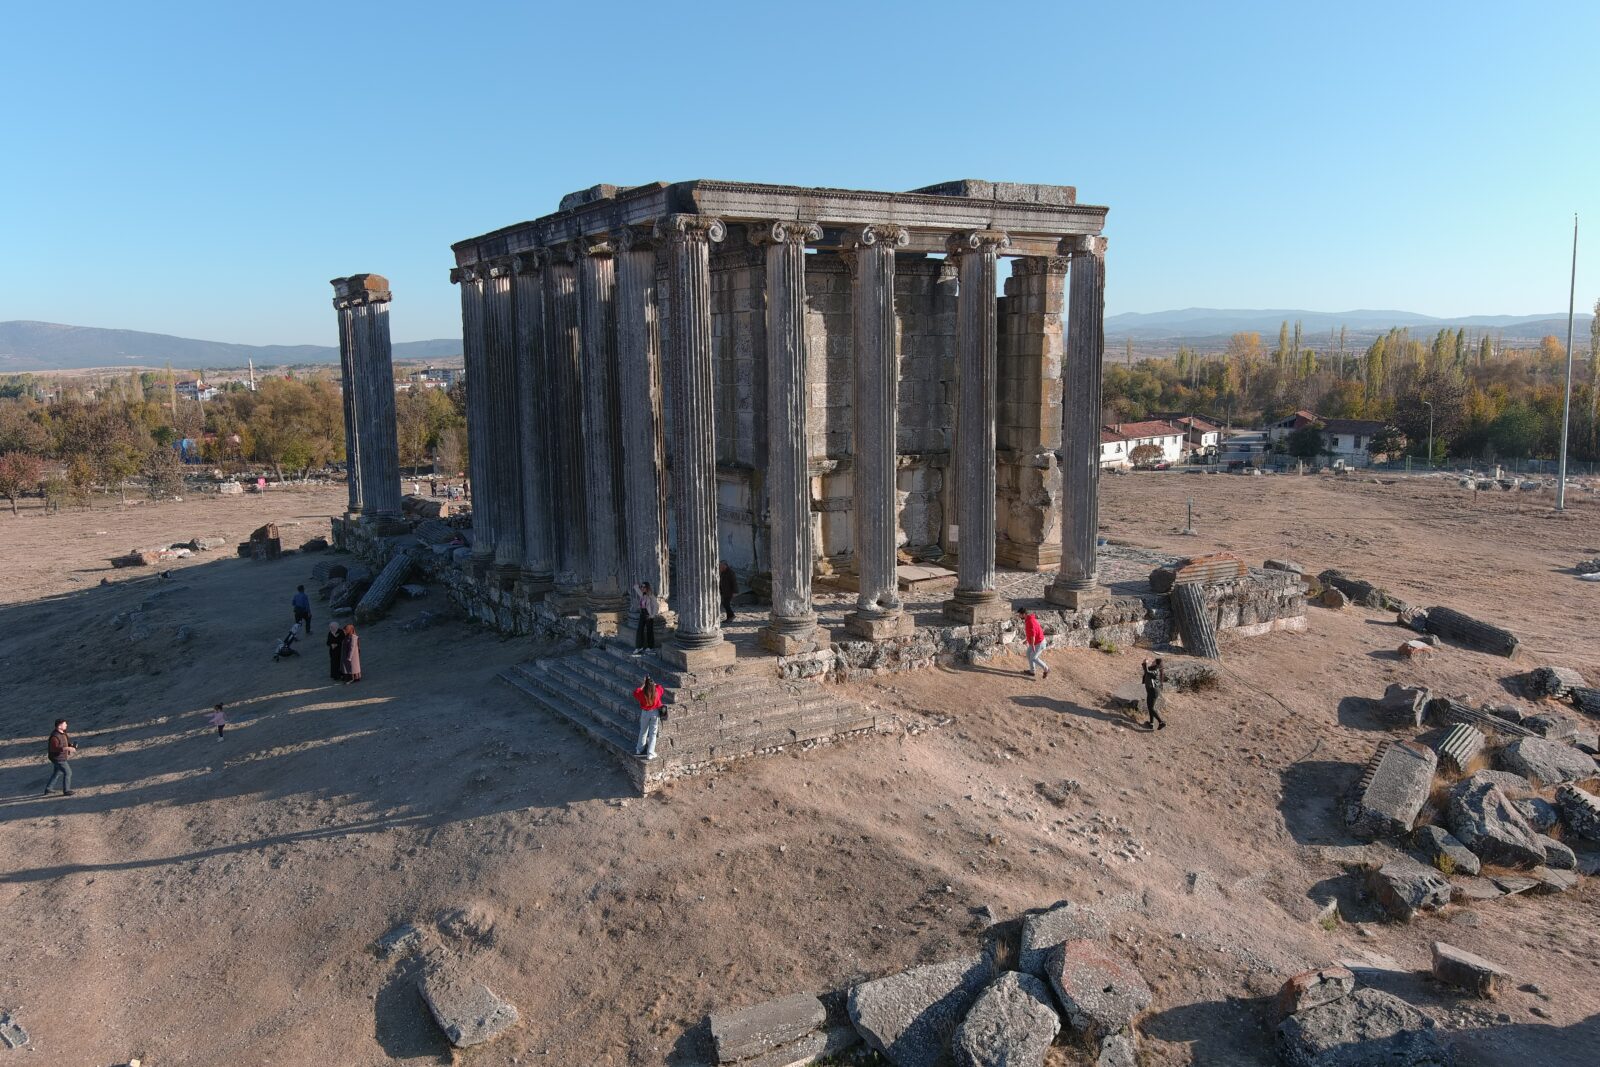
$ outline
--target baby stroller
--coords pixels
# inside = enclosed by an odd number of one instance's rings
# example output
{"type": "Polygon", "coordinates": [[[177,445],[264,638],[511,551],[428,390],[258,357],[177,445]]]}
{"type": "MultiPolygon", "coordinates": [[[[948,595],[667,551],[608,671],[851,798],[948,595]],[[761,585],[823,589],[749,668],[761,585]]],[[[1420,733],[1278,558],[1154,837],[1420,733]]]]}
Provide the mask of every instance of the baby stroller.
{"type": "Polygon", "coordinates": [[[299,655],[293,646],[297,639],[298,622],[280,642],[272,656],[272,660],[276,662],[281,659],[299,655]]]}

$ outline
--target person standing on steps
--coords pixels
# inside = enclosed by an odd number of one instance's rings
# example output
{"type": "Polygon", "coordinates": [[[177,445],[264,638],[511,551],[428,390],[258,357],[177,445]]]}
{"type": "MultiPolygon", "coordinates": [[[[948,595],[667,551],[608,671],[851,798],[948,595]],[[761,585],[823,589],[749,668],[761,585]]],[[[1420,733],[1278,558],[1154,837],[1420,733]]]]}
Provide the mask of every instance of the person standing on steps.
{"type": "Polygon", "coordinates": [[[63,779],[62,796],[73,796],[70,760],[77,750],[69,735],[67,720],[57,719],[48,741],[48,757],[53,769],[44,791],[44,795],[48,796],[58,776],[63,779]]]}
{"type": "Polygon", "coordinates": [[[1043,629],[1035,613],[1025,608],[1019,608],[1017,614],[1022,617],[1022,624],[1028,664],[1028,676],[1037,677],[1037,671],[1041,670],[1045,679],[1049,678],[1050,668],[1042,661],[1042,653],[1045,637],[1043,629]]]}
{"type": "Polygon", "coordinates": [[[656,744],[660,721],[666,717],[667,713],[662,701],[662,690],[647,673],[641,685],[633,693],[640,707],[640,720],[639,735],[636,747],[636,756],[648,760],[656,759],[656,744]]]}
{"type": "Polygon", "coordinates": [[[732,623],[735,619],[735,614],[733,609],[732,602],[738,591],[736,575],[726,562],[719,562],[719,589],[724,622],[732,623]]]}
{"type": "Polygon", "coordinates": [[[311,606],[304,585],[299,585],[292,601],[295,624],[297,626],[304,625],[303,634],[309,636],[311,621],[311,606]]]}
{"type": "Polygon", "coordinates": [[[340,625],[336,622],[330,622],[326,639],[329,661],[330,679],[336,681],[344,681],[343,660],[343,634],[340,625]]]}
{"type": "Polygon", "coordinates": [[[354,626],[348,623],[342,630],[341,655],[342,680],[347,684],[358,682],[362,679],[359,639],[354,626]]]}
{"type": "Polygon", "coordinates": [[[635,649],[633,653],[635,657],[642,656],[645,651],[656,649],[655,632],[655,621],[659,613],[659,602],[648,582],[641,582],[634,585],[631,590],[634,601],[633,605],[638,614],[635,649]]]}
{"type": "Polygon", "coordinates": [[[1148,719],[1145,727],[1151,730],[1163,729],[1167,725],[1157,709],[1166,682],[1163,660],[1158,656],[1152,661],[1141,661],[1141,678],[1145,693],[1148,719]]]}

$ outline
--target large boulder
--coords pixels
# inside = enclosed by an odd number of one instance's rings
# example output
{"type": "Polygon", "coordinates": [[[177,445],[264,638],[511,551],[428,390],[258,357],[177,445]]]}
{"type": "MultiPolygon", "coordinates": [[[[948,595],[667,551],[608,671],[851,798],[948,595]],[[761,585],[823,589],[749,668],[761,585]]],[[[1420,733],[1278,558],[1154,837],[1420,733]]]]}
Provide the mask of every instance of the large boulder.
{"type": "Polygon", "coordinates": [[[1600,774],[1600,769],[1593,758],[1571,746],[1541,737],[1521,738],[1499,751],[1498,763],[1501,768],[1526,778],[1538,780],[1548,786],[1590,778],[1600,774]]]}
{"type": "Polygon", "coordinates": [[[826,1020],[825,1008],[817,997],[809,994],[794,994],[738,1010],[710,1014],[708,1024],[719,1062],[726,1062],[758,1055],[801,1038],[820,1028],[826,1020]]]}
{"type": "Polygon", "coordinates": [[[1504,969],[1482,957],[1436,940],[1432,946],[1432,974],[1434,978],[1446,984],[1460,988],[1484,998],[1492,998],[1498,993],[1503,982],[1508,976],[1504,969]]]}
{"type": "Polygon", "coordinates": [[[1153,994],[1133,964],[1102,942],[1075,939],[1058,947],[1050,957],[1049,978],[1069,1022],[1076,1030],[1096,1039],[1122,1032],[1148,1007],[1153,994]]]}
{"type": "Polygon", "coordinates": [[[1051,953],[1059,946],[1070,940],[1103,940],[1108,936],[1109,928],[1105,919],[1093,910],[1069,901],[1062,901],[1045,911],[1026,916],[1023,923],[1017,969],[1041,977],[1046,977],[1051,953]]]}
{"type": "Polygon", "coordinates": [[[1446,825],[1455,836],[1482,860],[1506,866],[1529,867],[1542,864],[1545,858],[1544,850],[1526,820],[1495,783],[1486,781],[1480,782],[1475,776],[1455,786],[1452,791],[1444,813],[1446,825]]]}
{"type": "Polygon", "coordinates": [[[1435,910],[1449,903],[1452,895],[1450,882],[1437,870],[1419,863],[1408,856],[1398,856],[1368,873],[1368,885],[1376,899],[1389,915],[1402,921],[1409,921],[1415,913],[1421,910],[1435,910]]]}
{"type": "Polygon", "coordinates": [[[1046,1053],[1060,1030],[1060,1019],[1053,1005],[1049,987],[1036,976],[1012,971],[1005,973],[982,993],[954,1034],[951,1045],[952,1056],[957,1067],[1042,1067],[1046,1053]]]}
{"type": "Polygon", "coordinates": [[[1320,1006],[1348,995],[1355,990],[1355,978],[1352,971],[1340,964],[1300,973],[1290,978],[1281,989],[1273,1005],[1273,1022],[1277,1022],[1299,1012],[1320,1006]]]}
{"type": "Polygon", "coordinates": [[[849,1017],[868,1045],[898,1067],[941,1067],[948,1062],[948,1043],[968,1011],[994,976],[994,965],[988,956],[976,955],[942,963],[919,966],[900,973],[854,986],[848,994],[847,1006],[849,1017]]]}
{"type": "Polygon", "coordinates": [[[1398,683],[1391,683],[1378,703],[1379,716],[1387,726],[1414,729],[1422,725],[1426,717],[1426,709],[1431,699],[1431,692],[1425,687],[1409,686],[1398,683]]]}
{"type": "Polygon", "coordinates": [[[1277,1026],[1276,1044],[1281,1064],[1291,1067],[1454,1067],[1454,1055],[1438,1039],[1433,1020],[1399,998],[1378,990],[1359,989],[1349,995],[1293,1015],[1277,1026]]]}
{"type": "Polygon", "coordinates": [[[1458,839],[1442,827],[1430,824],[1419,828],[1413,833],[1413,840],[1436,869],[1449,873],[1470,876],[1479,875],[1481,868],[1479,858],[1458,839]]]}
{"type": "Polygon", "coordinates": [[[1423,805],[1428,799],[1437,765],[1437,756],[1430,748],[1417,743],[1386,740],[1378,745],[1355,788],[1346,801],[1345,820],[1355,835],[1371,838],[1402,835],[1410,832],[1423,805]]]}
{"type": "Polygon", "coordinates": [[[517,1024],[519,1016],[516,1006],[501,998],[485,985],[450,967],[430,970],[419,982],[420,993],[431,1014],[452,1045],[458,1048],[465,1048],[491,1040],[517,1024]]]}

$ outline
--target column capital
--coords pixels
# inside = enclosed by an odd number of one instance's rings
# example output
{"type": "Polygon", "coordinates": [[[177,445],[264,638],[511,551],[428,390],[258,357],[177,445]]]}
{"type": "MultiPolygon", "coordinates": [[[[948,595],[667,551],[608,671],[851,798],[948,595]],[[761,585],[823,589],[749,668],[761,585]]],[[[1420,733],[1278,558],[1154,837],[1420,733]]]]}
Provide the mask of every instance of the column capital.
{"type": "Polygon", "coordinates": [[[330,282],[335,291],[334,306],[339,308],[389,302],[392,298],[388,280],[383,276],[375,274],[359,274],[347,277],[334,279],[330,282]]]}
{"type": "Polygon", "coordinates": [[[726,227],[722,220],[712,216],[692,214],[673,214],[664,216],[656,221],[653,232],[657,238],[676,243],[720,243],[726,235],[726,227]]]}
{"type": "Polygon", "coordinates": [[[1013,259],[1012,270],[1014,275],[1059,275],[1064,276],[1069,272],[1070,256],[1024,256],[1013,259]]]}
{"type": "Polygon", "coordinates": [[[647,224],[634,226],[624,226],[612,231],[609,238],[617,253],[625,253],[636,251],[653,251],[659,238],[654,226],[647,224]]]}
{"type": "Polygon", "coordinates": [[[1079,235],[1065,238],[1061,242],[1061,253],[1071,256],[1091,255],[1101,257],[1106,254],[1107,240],[1103,235],[1079,235]]]}
{"type": "Polygon", "coordinates": [[[506,277],[513,273],[513,261],[511,256],[499,256],[488,260],[486,278],[493,278],[506,277]]]}
{"type": "Polygon", "coordinates": [[[996,253],[1010,246],[1009,236],[1006,232],[997,230],[974,230],[952,234],[946,241],[947,254],[953,256],[975,253],[996,253]]]}
{"type": "Polygon", "coordinates": [[[482,280],[485,275],[484,268],[480,263],[451,268],[449,275],[450,284],[460,284],[482,280]]]}
{"type": "Polygon", "coordinates": [[[545,246],[546,265],[575,264],[582,253],[586,238],[577,239],[555,242],[545,246]]]}
{"type": "Polygon", "coordinates": [[[549,258],[548,250],[542,247],[525,250],[516,254],[511,257],[511,265],[513,273],[519,275],[537,274],[542,272],[549,258]]]}
{"type": "Polygon", "coordinates": [[[577,255],[583,257],[608,257],[612,255],[615,249],[608,233],[596,235],[586,235],[573,243],[577,255]]]}
{"type": "Polygon", "coordinates": [[[842,251],[856,251],[880,245],[890,250],[906,246],[910,240],[909,231],[904,227],[892,224],[873,224],[848,232],[841,243],[842,251]]]}
{"type": "Polygon", "coordinates": [[[810,242],[819,241],[822,237],[822,228],[817,223],[793,220],[776,220],[751,225],[749,231],[750,242],[759,245],[793,244],[804,245],[810,242]]]}

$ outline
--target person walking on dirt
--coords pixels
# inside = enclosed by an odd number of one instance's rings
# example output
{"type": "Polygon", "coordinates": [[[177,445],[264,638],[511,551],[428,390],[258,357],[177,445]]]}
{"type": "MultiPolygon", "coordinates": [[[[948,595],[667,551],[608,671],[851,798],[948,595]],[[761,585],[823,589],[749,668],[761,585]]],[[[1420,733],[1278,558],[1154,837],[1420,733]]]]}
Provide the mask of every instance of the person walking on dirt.
{"type": "Polygon", "coordinates": [[[1016,613],[1021,617],[1028,664],[1028,676],[1037,678],[1037,671],[1042,670],[1044,679],[1049,678],[1050,668],[1041,660],[1045,636],[1041,625],[1035,613],[1020,607],[1016,613]]]}
{"type": "Polygon", "coordinates": [[[216,703],[212,712],[207,718],[208,724],[216,727],[218,743],[223,742],[227,719],[223,703],[216,703]]]}
{"type": "Polygon", "coordinates": [[[721,606],[724,617],[724,622],[733,622],[735,618],[732,602],[738,591],[736,575],[726,562],[719,562],[719,587],[721,606]]]}
{"type": "Polygon", "coordinates": [[[341,653],[341,665],[343,681],[348,684],[360,681],[362,676],[359,643],[359,638],[353,625],[348,623],[342,630],[341,653]]]}
{"type": "Polygon", "coordinates": [[[330,680],[344,681],[343,660],[343,634],[340,625],[336,622],[330,622],[326,641],[329,660],[330,680]]]}
{"type": "Polygon", "coordinates": [[[309,636],[311,621],[311,606],[304,585],[299,585],[292,601],[295,625],[299,626],[303,624],[303,632],[305,636],[309,636]]]}
{"type": "Polygon", "coordinates": [[[632,587],[633,605],[638,614],[635,649],[633,653],[635,657],[642,656],[645,651],[655,649],[655,620],[659,613],[659,601],[653,592],[649,582],[639,582],[632,587]]]}
{"type": "Polygon", "coordinates": [[[655,749],[660,722],[667,714],[663,705],[661,689],[647,673],[640,687],[633,692],[641,710],[639,733],[635,755],[648,761],[657,758],[655,749]]]}
{"type": "Polygon", "coordinates": [[[1150,730],[1164,729],[1166,725],[1158,710],[1158,706],[1166,681],[1163,662],[1159,656],[1152,661],[1141,661],[1141,679],[1144,686],[1148,718],[1146,725],[1150,730]]]}
{"type": "Polygon", "coordinates": [[[62,796],[73,796],[70,760],[77,750],[69,735],[67,720],[58,718],[54,725],[54,729],[48,740],[48,757],[53,769],[44,791],[44,795],[48,796],[58,776],[63,779],[62,796]]]}

